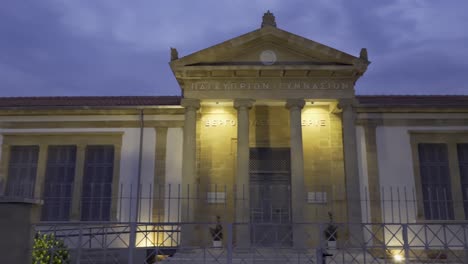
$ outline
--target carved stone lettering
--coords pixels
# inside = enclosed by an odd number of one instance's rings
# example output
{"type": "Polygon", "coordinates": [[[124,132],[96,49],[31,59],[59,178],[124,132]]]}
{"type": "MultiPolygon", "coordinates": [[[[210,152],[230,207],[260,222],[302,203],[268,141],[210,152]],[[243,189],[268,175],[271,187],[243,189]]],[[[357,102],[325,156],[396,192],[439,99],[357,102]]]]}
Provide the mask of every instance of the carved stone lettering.
{"type": "Polygon", "coordinates": [[[223,91],[236,90],[347,90],[353,88],[352,82],[345,80],[334,80],[312,81],[297,80],[275,81],[244,81],[240,82],[232,81],[215,81],[212,80],[208,81],[197,81],[190,84],[186,89],[194,91],[225,90],[223,91]]]}
{"type": "Polygon", "coordinates": [[[226,119],[206,119],[204,123],[205,123],[205,127],[222,127],[235,126],[236,124],[236,120],[226,119]]]}

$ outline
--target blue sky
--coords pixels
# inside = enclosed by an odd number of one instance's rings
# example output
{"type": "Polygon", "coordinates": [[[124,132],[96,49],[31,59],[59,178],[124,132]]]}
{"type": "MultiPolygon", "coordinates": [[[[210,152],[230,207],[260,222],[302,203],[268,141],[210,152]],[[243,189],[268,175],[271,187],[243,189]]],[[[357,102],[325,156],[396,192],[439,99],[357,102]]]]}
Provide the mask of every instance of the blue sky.
{"type": "Polygon", "coordinates": [[[134,0],[3,0],[0,9],[0,96],[153,95],[179,95],[180,91],[168,65],[170,53],[169,47],[176,47],[183,56],[259,28],[263,13],[269,9],[275,14],[278,27],[357,56],[361,48],[367,47],[371,63],[365,76],[356,84],[357,94],[468,94],[468,14],[468,2],[461,0],[427,0],[423,1],[409,0],[392,1],[360,0],[308,0],[304,1],[288,0],[134,0]]]}

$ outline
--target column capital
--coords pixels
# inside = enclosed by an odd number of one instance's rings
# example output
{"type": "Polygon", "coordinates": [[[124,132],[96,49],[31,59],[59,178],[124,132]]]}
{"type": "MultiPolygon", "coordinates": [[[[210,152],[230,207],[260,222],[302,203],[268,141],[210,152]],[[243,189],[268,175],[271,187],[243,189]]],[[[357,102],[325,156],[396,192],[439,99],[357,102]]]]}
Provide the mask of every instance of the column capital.
{"type": "Polygon", "coordinates": [[[235,99],[234,102],[234,108],[236,108],[237,109],[246,107],[244,108],[250,109],[253,105],[255,101],[256,100],[250,99],[235,99]]]}
{"type": "Polygon", "coordinates": [[[338,102],[338,108],[342,110],[350,110],[356,105],[356,101],[353,97],[353,99],[340,99],[338,102]]]}
{"type": "Polygon", "coordinates": [[[198,110],[200,107],[200,101],[199,99],[187,98],[182,98],[181,101],[181,106],[182,106],[187,109],[189,109],[198,110]]]}
{"type": "Polygon", "coordinates": [[[287,109],[291,109],[296,108],[301,109],[303,108],[305,104],[305,100],[303,99],[287,99],[286,102],[286,107],[287,109]]]}

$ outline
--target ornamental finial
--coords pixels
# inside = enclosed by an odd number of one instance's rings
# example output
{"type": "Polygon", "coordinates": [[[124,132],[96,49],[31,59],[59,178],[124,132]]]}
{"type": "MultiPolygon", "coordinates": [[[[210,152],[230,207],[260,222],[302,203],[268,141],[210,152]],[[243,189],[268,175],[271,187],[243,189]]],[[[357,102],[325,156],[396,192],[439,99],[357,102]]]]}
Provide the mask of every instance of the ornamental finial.
{"type": "Polygon", "coordinates": [[[277,25],[276,26],[275,16],[269,10],[263,15],[261,27],[269,26],[276,27],[277,25]]]}
{"type": "Polygon", "coordinates": [[[360,59],[365,60],[363,61],[368,61],[368,53],[366,48],[362,48],[360,52],[360,59]]]}
{"type": "Polygon", "coordinates": [[[171,54],[170,58],[171,56],[171,61],[177,60],[179,57],[178,52],[176,48],[172,48],[171,46],[170,51],[171,49],[171,54]]]}

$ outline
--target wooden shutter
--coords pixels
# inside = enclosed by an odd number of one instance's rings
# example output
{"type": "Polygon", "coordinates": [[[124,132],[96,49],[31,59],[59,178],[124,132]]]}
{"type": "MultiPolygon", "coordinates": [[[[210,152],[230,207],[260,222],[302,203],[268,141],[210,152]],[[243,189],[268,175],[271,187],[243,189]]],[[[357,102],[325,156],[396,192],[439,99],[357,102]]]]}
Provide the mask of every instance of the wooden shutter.
{"type": "Polygon", "coordinates": [[[81,219],[88,221],[105,221],[110,220],[110,214],[113,176],[114,158],[114,146],[87,146],[85,157],[85,164],[83,181],[82,202],[81,219]]]}
{"type": "Polygon", "coordinates": [[[457,145],[458,155],[459,164],[460,176],[460,181],[462,190],[463,198],[463,203],[465,215],[465,219],[467,219],[468,221],[468,144],[464,143],[466,144],[459,144],[457,145]]]}
{"type": "Polygon", "coordinates": [[[48,149],[48,154],[46,172],[44,190],[44,203],[42,213],[42,221],[64,221],[69,220],[73,190],[73,185],[75,174],[76,150],[76,146],[50,146],[48,149]]]}
{"type": "Polygon", "coordinates": [[[8,171],[8,179],[6,193],[8,196],[32,198],[34,197],[34,190],[39,150],[39,146],[11,146],[10,157],[8,171]]]}
{"type": "Polygon", "coordinates": [[[426,143],[418,145],[419,157],[423,199],[424,211],[425,218],[428,220],[450,220],[454,219],[453,205],[451,187],[449,167],[447,145],[445,144],[431,144],[426,143]]]}

